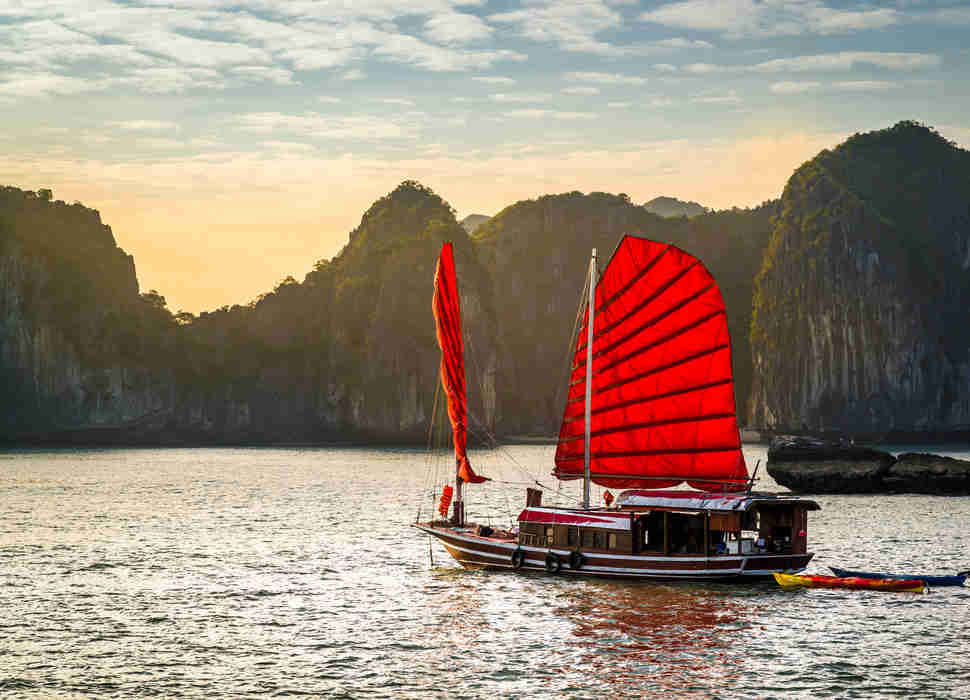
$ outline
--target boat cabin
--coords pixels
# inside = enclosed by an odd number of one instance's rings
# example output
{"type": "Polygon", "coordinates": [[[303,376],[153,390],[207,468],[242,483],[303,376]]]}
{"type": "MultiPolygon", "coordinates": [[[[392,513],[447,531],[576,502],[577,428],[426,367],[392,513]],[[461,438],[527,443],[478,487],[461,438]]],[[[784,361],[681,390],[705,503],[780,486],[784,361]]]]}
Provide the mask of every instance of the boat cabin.
{"type": "Polygon", "coordinates": [[[820,507],[813,501],[795,497],[756,493],[720,494],[686,491],[624,491],[611,508],[570,511],[558,508],[543,508],[537,504],[527,507],[519,517],[518,543],[522,546],[567,548],[574,551],[657,556],[709,557],[768,554],[779,555],[807,554],[807,513],[820,507]]]}

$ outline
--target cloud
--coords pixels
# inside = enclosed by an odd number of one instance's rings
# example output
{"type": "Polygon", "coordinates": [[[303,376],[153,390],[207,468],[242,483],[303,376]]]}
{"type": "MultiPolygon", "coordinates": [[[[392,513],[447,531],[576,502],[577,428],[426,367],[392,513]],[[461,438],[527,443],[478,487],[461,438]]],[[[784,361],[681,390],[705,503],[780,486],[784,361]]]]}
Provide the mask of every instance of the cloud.
{"type": "Polygon", "coordinates": [[[611,109],[622,109],[630,107],[633,104],[630,102],[608,102],[607,107],[611,109]]]}
{"type": "Polygon", "coordinates": [[[494,30],[477,16],[459,12],[449,12],[441,14],[434,15],[425,22],[425,35],[432,40],[443,43],[463,43],[487,39],[494,30]]]}
{"type": "Polygon", "coordinates": [[[658,64],[653,64],[653,69],[659,72],[676,72],[678,68],[674,65],[665,63],[658,64]]]}
{"type": "Polygon", "coordinates": [[[488,96],[493,101],[503,103],[540,103],[547,102],[552,96],[546,93],[520,94],[498,93],[488,96]]]}
{"type": "Polygon", "coordinates": [[[566,81],[578,82],[594,83],[606,85],[644,85],[647,79],[637,76],[633,76],[614,73],[592,72],[568,72],[562,76],[566,81]]]}
{"type": "Polygon", "coordinates": [[[317,99],[319,102],[327,104],[339,104],[343,102],[342,98],[330,96],[319,96],[317,99]]]}
{"type": "Polygon", "coordinates": [[[517,81],[511,78],[502,76],[475,76],[471,79],[478,82],[489,84],[506,85],[514,85],[517,81]]]}
{"type": "Polygon", "coordinates": [[[736,104],[742,101],[740,97],[733,91],[723,94],[704,94],[691,97],[690,101],[695,103],[706,104],[736,104]]]}
{"type": "Polygon", "coordinates": [[[410,35],[402,34],[391,34],[384,37],[382,43],[373,49],[373,54],[400,63],[414,65],[434,72],[463,71],[473,69],[487,69],[495,62],[504,60],[524,61],[527,57],[519,52],[505,49],[491,50],[467,50],[451,48],[430,44],[410,35]]]}
{"type": "Polygon", "coordinates": [[[102,81],[59,75],[48,72],[12,72],[10,73],[0,73],[0,101],[15,98],[21,99],[29,97],[48,97],[54,95],[72,95],[102,89],[102,81]]]}
{"type": "Polygon", "coordinates": [[[599,88],[590,86],[578,86],[574,87],[569,87],[561,89],[561,92],[565,94],[576,95],[583,95],[588,96],[597,95],[601,92],[599,88]]]}
{"type": "Polygon", "coordinates": [[[136,88],[141,91],[155,94],[180,93],[190,89],[204,88],[213,89],[225,89],[226,81],[220,73],[214,69],[165,66],[166,67],[139,68],[113,80],[114,84],[136,88]]]}
{"type": "Polygon", "coordinates": [[[900,70],[916,70],[937,67],[941,62],[939,55],[922,53],[880,52],[866,52],[856,51],[814,55],[780,59],[776,59],[750,66],[749,69],[756,72],[848,71],[860,64],[864,64],[882,68],[900,70]]]}
{"type": "Polygon", "coordinates": [[[272,66],[250,66],[237,66],[230,69],[230,73],[243,78],[250,82],[270,82],[279,85],[293,85],[297,83],[294,79],[292,71],[284,68],[272,66]]]}
{"type": "Polygon", "coordinates": [[[732,65],[724,64],[694,63],[682,66],[684,72],[699,75],[703,75],[730,72],[769,73],[796,72],[849,72],[861,64],[889,70],[907,70],[912,71],[933,68],[941,65],[941,57],[935,54],[919,53],[846,51],[842,52],[775,59],[755,64],[740,64],[732,65]]]}
{"type": "Polygon", "coordinates": [[[359,69],[350,69],[343,73],[340,77],[341,80],[346,81],[357,81],[366,78],[366,73],[359,69]]]}
{"type": "Polygon", "coordinates": [[[883,91],[903,87],[900,83],[885,81],[863,80],[857,81],[841,81],[833,83],[833,87],[838,90],[849,91],[883,91]]]}
{"type": "Polygon", "coordinates": [[[111,125],[127,131],[178,131],[180,127],[176,122],[157,120],[148,120],[141,119],[137,120],[128,120],[111,122],[111,125]]]}
{"type": "Polygon", "coordinates": [[[818,90],[821,86],[821,83],[814,81],[805,81],[801,82],[791,81],[783,81],[772,84],[770,87],[771,92],[778,94],[796,94],[818,90]]]}
{"type": "Polygon", "coordinates": [[[489,15],[491,22],[512,25],[522,37],[535,41],[557,43],[562,50],[609,55],[619,52],[620,48],[599,40],[595,37],[602,31],[620,26],[622,22],[621,15],[600,0],[540,0],[523,9],[489,15]]]}
{"type": "Polygon", "coordinates": [[[413,106],[416,104],[413,100],[405,98],[381,98],[377,100],[382,103],[391,105],[408,106],[413,106]]]}
{"type": "Polygon", "coordinates": [[[501,115],[507,118],[518,119],[549,119],[570,121],[585,120],[592,120],[598,118],[595,113],[563,111],[530,108],[503,112],[501,115]]]}
{"type": "Polygon", "coordinates": [[[327,115],[315,112],[307,112],[300,114],[288,114],[277,112],[256,112],[234,116],[228,119],[228,124],[239,132],[261,134],[293,134],[321,140],[408,140],[417,138],[421,122],[405,114],[398,119],[382,116],[360,115],[327,115]]]}
{"type": "Polygon", "coordinates": [[[863,8],[859,9],[831,8],[819,0],[687,0],[668,4],[641,14],[639,20],[682,29],[719,33],[731,37],[754,36],[794,36],[808,34],[831,35],[886,28],[903,20],[902,13],[892,8],[863,8]]]}

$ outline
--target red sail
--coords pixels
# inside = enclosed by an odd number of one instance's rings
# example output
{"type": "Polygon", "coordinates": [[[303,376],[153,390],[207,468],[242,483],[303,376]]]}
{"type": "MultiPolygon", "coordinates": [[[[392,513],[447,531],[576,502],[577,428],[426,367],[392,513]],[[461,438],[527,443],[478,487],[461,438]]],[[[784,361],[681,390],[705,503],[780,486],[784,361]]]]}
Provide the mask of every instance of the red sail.
{"type": "Polygon", "coordinates": [[[433,304],[433,312],[436,324],[437,337],[442,353],[440,369],[441,381],[447,397],[459,477],[466,483],[480,483],[488,479],[475,474],[468,461],[466,453],[467,425],[465,374],[458,289],[451,243],[444,243],[436,268],[433,304]]]}
{"type": "MultiPolygon", "coordinates": [[[[628,236],[623,238],[595,289],[590,456],[591,479],[599,485],[623,488],[667,488],[685,481],[692,487],[711,491],[735,491],[745,489],[748,476],[741,449],[736,416],[729,335],[723,298],[712,276],[696,258],[671,245],[628,236]]],[[[585,319],[578,337],[567,401],[556,456],[556,476],[563,480],[583,477],[587,329],[585,319]]]]}

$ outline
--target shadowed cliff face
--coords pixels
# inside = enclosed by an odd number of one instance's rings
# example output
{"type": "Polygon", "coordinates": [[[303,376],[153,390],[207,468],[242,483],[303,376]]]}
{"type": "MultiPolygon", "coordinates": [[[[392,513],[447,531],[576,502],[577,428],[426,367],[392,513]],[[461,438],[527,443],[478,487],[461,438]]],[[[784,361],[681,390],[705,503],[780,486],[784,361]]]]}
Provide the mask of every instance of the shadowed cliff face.
{"type": "Polygon", "coordinates": [[[407,182],[373,204],[336,258],[319,262],[302,283],[289,278],[253,302],[202,313],[171,315],[158,293],[139,294],[133,264],[92,210],[55,203],[9,187],[0,215],[3,248],[0,252],[0,379],[8,396],[0,435],[103,429],[85,439],[158,442],[320,441],[346,439],[424,440],[432,417],[440,359],[431,311],[434,266],[443,241],[454,243],[464,325],[470,437],[482,438],[486,432],[555,434],[561,415],[571,334],[592,248],[598,247],[602,267],[625,232],[671,242],[697,254],[719,279],[729,309],[739,396],[744,397],[750,372],[745,334],[751,297],[752,260],[759,260],[767,238],[771,206],[670,220],[661,219],[619,195],[569,193],[518,203],[488,222],[472,240],[440,197],[416,183],[407,182]],[[26,201],[31,217],[19,215],[26,201]]]}
{"type": "Polygon", "coordinates": [[[66,425],[102,426],[147,415],[164,403],[168,389],[170,370],[156,362],[167,345],[155,332],[152,304],[139,297],[132,257],[116,246],[110,227],[103,225],[97,212],[80,206],[51,201],[50,192],[33,193],[7,187],[0,188],[0,385],[3,397],[0,407],[0,432],[20,432],[66,425]]]}
{"type": "Polygon", "coordinates": [[[732,342],[739,413],[743,413],[752,374],[747,340],[753,279],[767,242],[775,203],[767,203],[756,209],[723,211],[687,218],[665,219],[631,203],[626,195],[575,192],[520,202],[508,208],[481,226],[474,235],[494,283],[499,330],[498,399],[498,427],[506,434],[531,433],[553,435],[559,432],[572,354],[571,339],[587,275],[591,248],[597,248],[599,268],[604,268],[624,233],[672,243],[699,257],[717,279],[727,305],[732,342]]]}
{"type": "Polygon", "coordinates": [[[930,130],[907,121],[887,130],[854,137],[833,151],[826,151],[797,170],[786,187],[777,224],[756,285],[752,340],[755,368],[750,413],[754,424],[820,430],[871,431],[958,427],[970,424],[970,368],[968,364],[970,268],[970,153],[956,148],[930,130]]]}

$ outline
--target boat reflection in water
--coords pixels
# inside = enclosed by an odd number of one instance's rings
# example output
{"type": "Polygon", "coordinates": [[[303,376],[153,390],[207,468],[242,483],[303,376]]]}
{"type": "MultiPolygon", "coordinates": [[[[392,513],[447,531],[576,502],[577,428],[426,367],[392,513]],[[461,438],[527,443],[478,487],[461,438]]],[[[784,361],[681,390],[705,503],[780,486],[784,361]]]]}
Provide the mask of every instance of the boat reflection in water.
{"type": "Polygon", "coordinates": [[[721,695],[737,683],[743,671],[743,645],[738,645],[738,633],[747,628],[746,611],[737,598],[737,588],[730,586],[672,585],[601,582],[585,582],[582,587],[572,588],[566,597],[566,604],[556,611],[570,620],[573,628],[573,643],[581,652],[567,671],[586,674],[588,684],[592,675],[608,697],[653,697],[671,693],[680,697],[721,695]]]}

